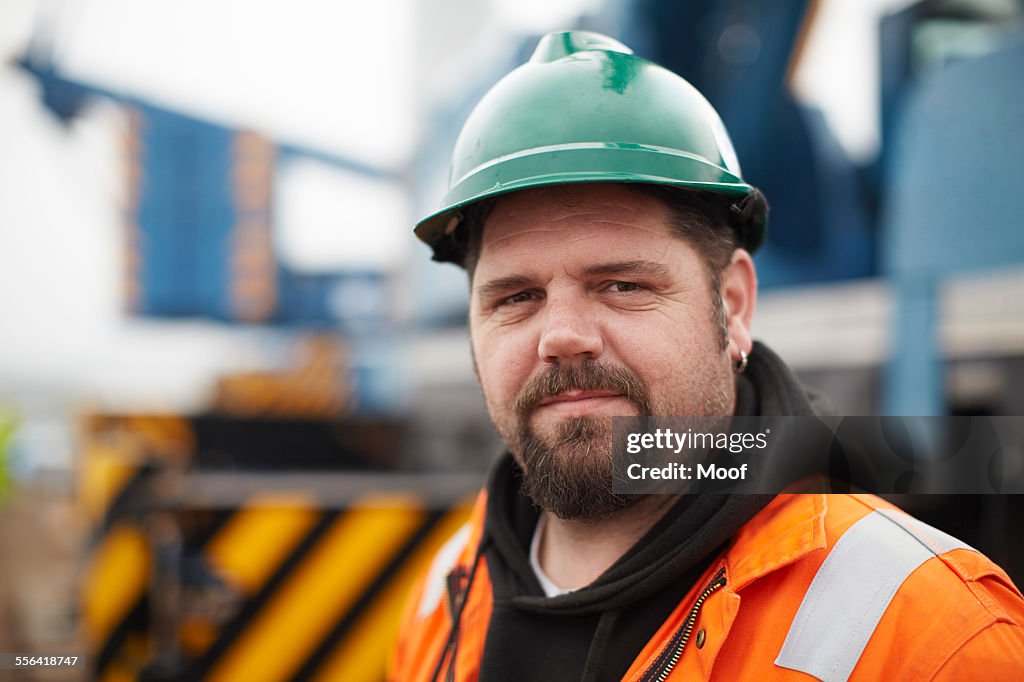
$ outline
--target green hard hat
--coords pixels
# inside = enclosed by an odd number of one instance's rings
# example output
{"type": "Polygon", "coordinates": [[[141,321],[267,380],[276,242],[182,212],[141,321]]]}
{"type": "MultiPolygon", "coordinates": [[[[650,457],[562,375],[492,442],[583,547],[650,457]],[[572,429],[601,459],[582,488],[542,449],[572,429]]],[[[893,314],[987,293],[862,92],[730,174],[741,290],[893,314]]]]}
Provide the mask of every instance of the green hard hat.
{"type": "Polygon", "coordinates": [[[489,91],[470,114],[455,144],[447,193],[439,210],[419,221],[415,234],[433,248],[435,260],[460,262],[465,246],[465,235],[459,235],[460,209],[487,198],[527,188],[586,182],[648,183],[716,193],[730,199],[732,223],[740,245],[753,252],[763,240],[768,208],[761,192],[743,181],[730,138],[715,109],[692,85],[671,71],[636,56],[624,44],[598,33],[575,31],[544,35],[529,62],[512,71],[489,91]]]}

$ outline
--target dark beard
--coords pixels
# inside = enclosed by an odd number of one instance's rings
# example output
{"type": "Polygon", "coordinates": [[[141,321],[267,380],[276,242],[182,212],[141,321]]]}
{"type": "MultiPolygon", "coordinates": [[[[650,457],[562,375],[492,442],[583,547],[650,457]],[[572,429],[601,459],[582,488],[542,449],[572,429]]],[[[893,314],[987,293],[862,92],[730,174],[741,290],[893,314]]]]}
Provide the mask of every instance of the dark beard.
{"type": "Polygon", "coordinates": [[[611,418],[578,417],[567,419],[558,426],[552,443],[542,438],[530,427],[530,416],[538,404],[546,398],[568,390],[611,390],[620,393],[636,405],[641,415],[650,415],[650,407],[645,386],[636,374],[624,367],[608,367],[591,361],[577,365],[555,366],[524,387],[517,399],[519,463],[523,470],[522,490],[536,505],[561,518],[594,523],[639,501],[639,496],[614,494],[612,490],[611,418]]]}
{"type": "Polygon", "coordinates": [[[555,443],[551,445],[542,439],[526,424],[519,435],[521,464],[524,470],[521,489],[539,507],[563,519],[592,523],[600,521],[637,502],[641,496],[616,494],[612,492],[612,465],[610,449],[611,440],[610,427],[603,426],[598,419],[587,417],[574,417],[559,425],[555,443]]]}

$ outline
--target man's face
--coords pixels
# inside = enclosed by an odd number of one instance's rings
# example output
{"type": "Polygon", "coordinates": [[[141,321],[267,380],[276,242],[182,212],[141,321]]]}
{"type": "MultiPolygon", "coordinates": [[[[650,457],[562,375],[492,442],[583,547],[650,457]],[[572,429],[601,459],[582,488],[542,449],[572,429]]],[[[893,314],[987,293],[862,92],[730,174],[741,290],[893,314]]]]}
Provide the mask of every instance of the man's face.
{"type": "Polygon", "coordinates": [[[731,415],[735,393],[730,362],[715,315],[719,292],[711,291],[708,274],[699,254],[686,242],[670,232],[667,209],[660,201],[622,185],[604,184],[522,191],[498,200],[485,223],[471,294],[470,331],[477,371],[492,420],[524,471],[524,488],[539,505],[563,518],[598,520],[636,500],[611,493],[611,417],[645,415],[731,415]]]}

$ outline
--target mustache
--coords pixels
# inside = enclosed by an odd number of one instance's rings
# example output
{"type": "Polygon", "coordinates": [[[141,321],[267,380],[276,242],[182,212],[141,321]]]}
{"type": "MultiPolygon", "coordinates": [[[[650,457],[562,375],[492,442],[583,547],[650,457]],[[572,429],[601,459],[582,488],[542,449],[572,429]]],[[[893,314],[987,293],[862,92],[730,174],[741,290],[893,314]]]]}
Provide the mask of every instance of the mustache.
{"type": "Polygon", "coordinates": [[[522,387],[516,397],[514,408],[521,418],[527,416],[544,400],[567,391],[609,391],[621,394],[636,405],[642,415],[651,415],[651,410],[644,382],[636,373],[624,366],[602,364],[595,361],[586,361],[581,363],[553,365],[531,379],[522,387]]]}

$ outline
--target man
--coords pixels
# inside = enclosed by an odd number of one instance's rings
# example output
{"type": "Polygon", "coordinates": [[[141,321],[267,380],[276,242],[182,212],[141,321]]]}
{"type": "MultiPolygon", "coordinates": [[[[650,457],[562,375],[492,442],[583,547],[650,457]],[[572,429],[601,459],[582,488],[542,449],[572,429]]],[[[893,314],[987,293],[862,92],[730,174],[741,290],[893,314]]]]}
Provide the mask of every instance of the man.
{"type": "MultiPolygon", "coordinates": [[[[750,254],[762,240],[767,206],[758,191],[743,182],[727,134],[713,109],[689,84],[602,35],[574,32],[545,36],[530,62],[497,84],[472,113],[457,143],[446,207],[416,227],[439,259],[464,266],[471,282],[469,324],[476,368],[490,415],[511,452],[498,462],[467,526],[447,544],[412,597],[395,658],[393,677],[402,680],[965,679],[1024,679],[1024,601],[1007,576],[985,557],[871,496],[806,494],[766,495],[617,495],[612,489],[612,416],[681,415],[815,415],[819,408],[778,357],[750,337],[758,281],[750,254]]],[[[787,444],[774,441],[763,455],[768,462],[786,462],[787,444]]]]}

